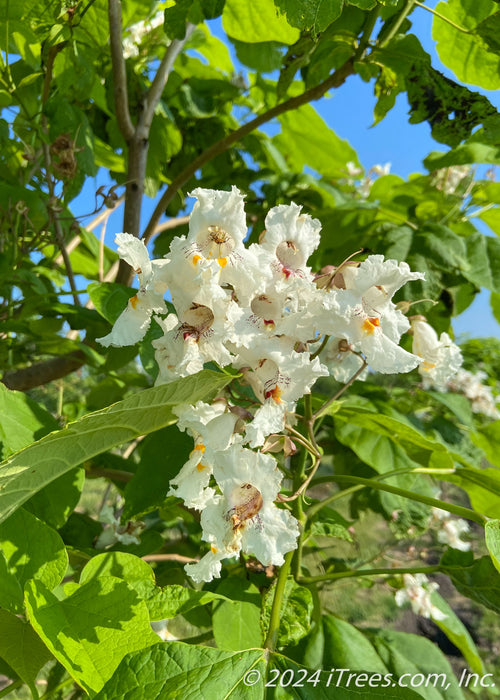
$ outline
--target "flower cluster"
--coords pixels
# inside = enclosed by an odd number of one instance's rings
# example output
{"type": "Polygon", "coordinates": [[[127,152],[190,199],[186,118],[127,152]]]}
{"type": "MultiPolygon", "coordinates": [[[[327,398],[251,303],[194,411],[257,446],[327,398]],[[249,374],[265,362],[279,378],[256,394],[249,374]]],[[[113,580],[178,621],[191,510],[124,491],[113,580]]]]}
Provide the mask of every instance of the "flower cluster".
{"type": "Polygon", "coordinates": [[[128,36],[124,37],[123,42],[123,52],[124,58],[134,57],[139,55],[139,47],[144,37],[154,29],[163,25],[164,21],[164,12],[160,10],[150,19],[140,21],[128,27],[128,36]]]}
{"type": "Polygon", "coordinates": [[[461,539],[461,536],[470,532],[469,524],[463,519],[452,519],[450,513],[440,508],[432,508],[431,525],[436,527],[438,531],[438,541],[460,551],[469,551],[472,544],[461,539]]]}
{"type": "Polygon", "coordinates": [[[265,565],[281,565],[284,554],[295,547],[299,527],[288,511],[275,505],[283,477],[274,458],[266,453],[268,436],[282,433],[294,423],[297,400],[309,392],[318,378],[331,374],[344,383],[367,367],[382,373],[408,372],[426,361],[420,352],[408,352],[399,345],[402,334],[410,329],[410,321],[391,299],[407,281],[423,279],[423,274],[411,271],[408,265],[373,254],[360,263],[348,261],[314,275],[307,262],[320,243],[320,224],[295,204],[275,206],[268,212],[260,242],[245,246],[247,227],[242,193],[235,187],[228,191],[197,189],[187,235],[173,239],[168,255],[162,260],[150,260],[143,242],[125,233],[117,234],[118,252],[138,274],[140,286],[108,336],[99,339],[103,345],[123,346],[142,340],[154,316],[164,335],[152,341],[159,370],[158,385],[196,373],[208,362],[239,369],[241,380],[254,392],[242,408],[228,394],[213,403],[178,406],[179,428],[193,436],[194,446],[188,461],[171,484],[170,492],[183,499],[187,506],[201,511],[203,537],[211,549],[199,563],[186,566],[195,581],[208,581],[220,574],[221,561],[242,551],[254,554],[265,565]],[[176,313],[168,313],[163,294],[168,290],[176,313]]]}
{"type": "Polygon", "coordinates": [[[430,582],[425,574],[418,573],[414,575],[410,574],[405,574],[402,576],[404,587],[396,591],[395,598],[397,606],[401,606],[408,602],[411,604],[413,612],[426,618],[432,618],[435,620],[444,620],[447,616],[438,607],[431,602],[431,594],[438,589],[439,585],[435,582],[430,582]]]}
{"type": "Polygon", "coordinates": [[[482,414],[490,418],[496,419],[500,419],[500,411],[498,407],[499,397],[494,396],[491,387],[482,383],[488,378],[486,373],[482,371],[473,373],[461,368],[449,380],[446,386],[446,390],[463,394],[471,401],[471,407],[473,412],[482,414]]]}

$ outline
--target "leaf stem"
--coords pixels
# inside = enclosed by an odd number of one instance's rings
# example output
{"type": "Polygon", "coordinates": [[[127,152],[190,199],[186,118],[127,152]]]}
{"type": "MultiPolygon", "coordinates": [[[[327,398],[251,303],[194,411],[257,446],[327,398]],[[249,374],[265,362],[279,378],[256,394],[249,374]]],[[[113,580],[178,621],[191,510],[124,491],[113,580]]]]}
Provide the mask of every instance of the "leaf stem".
{"type": "MultiPolygon", "coordinates": [[[[386,484],[381,483],[373,479],[368,479],[360,477],[348,475],[333,475],[330,480],[337,482],[344,482],[363,485],[378,490],[384,491],[435,507],[439,508],[477,523],[483,527],[488,519],[484,515],[477,513],[473,510],[445,502],[441,500],[429,497],[404,489],[386,484]]],[[[337,498],[337,494],[336,494],[310,507],[306,512],[308,519],[316,513],[324,507],[328,505],[337,498]]]]}
{"type": "Polygon", "coordinates": [[[442,568],[438,565],[433,566],[421,567],[408,567],[388,569],[386,568],[363,569],[329,573],[317,576],[309,577],[300,577],[297,582],[301,584],[322,582],[323,581],[333,581],[345,578],[349,578],[365,576],[392,575],[424,573],[425,574],[440,572],[442,568]]]}
{"type": "Polygon", "coordinates": [[[0,691],[0,698],[4,697],[20,687],[24,684],[22,680],[18,679],[19,680],[14,681],[5,688],[1,690],[0,691]]]}
{"type": "Polygon", "coordinates": [[[418,1],[419,0],[414,0],[414,4],[421,8],[426,10],[456,29],[461,32],[470,35],[474,33],[458,25],[448,18],[435,10],[418,1]]]}
{"type": "Polygon", "coordinates": [[[353,353],[358,355],[363,361],[362,365],[349,380],[344,386],[340,388],[338,392],[324,403],[322,407],[315,412],[312,416],[313,422],[326,412],[331,405],[348,389],[361,374],[367,366],[366,360],[358,353],[353,353]]]}
{"type": "Polygon", "coordinates": [[[410,14],[414,7],[416,0],[407,0],[407,1],[400,14],[397,18],[385,37],[380,40],[378,46],[380,48],[384,48],[394,37],[398,32],[402,24],[406,18],[408,14],[410,14]]]}

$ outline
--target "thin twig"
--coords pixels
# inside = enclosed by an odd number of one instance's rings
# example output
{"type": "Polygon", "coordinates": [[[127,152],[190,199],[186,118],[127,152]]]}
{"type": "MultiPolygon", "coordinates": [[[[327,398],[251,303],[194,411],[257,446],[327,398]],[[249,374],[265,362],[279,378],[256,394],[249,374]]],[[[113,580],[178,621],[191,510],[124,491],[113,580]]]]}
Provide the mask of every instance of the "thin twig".
{"type": "Polygon", "coordinates": [[[149,562],[176,561],[182,563],[188,563],[197,562],[200,560],[197,558],[193,558],[178,554],[170,553],[168,554],[152,554],[141,557],[144,561],[149,562]]]}
{"type": "Polygon", "coordinates": [[[314,413],[312,417],[314,421],[327,411],[330,406],[352,385],[361,374],[367,366],[368,363],[366,361],[359,353],[353,353],[358,355],[363,361],[362,365],[357,371],[341,389],[333,396],[323,404],[323,406],[314,413]]]}
{"type": "Polygon", "coordinates": [[[321,98],[329,89],[339,87],[354,71],[354,60],[351,58],[323,82],[299,95],[291,98],[271,108],[218,141],[204,151],[180,172],[160,198],[144,231],[142,238],[146,244],[153,234],[163,213],[178,191],[201,167],[218,155],[229,149],[233,145],[263,124],[284,113],[321,98]]]}

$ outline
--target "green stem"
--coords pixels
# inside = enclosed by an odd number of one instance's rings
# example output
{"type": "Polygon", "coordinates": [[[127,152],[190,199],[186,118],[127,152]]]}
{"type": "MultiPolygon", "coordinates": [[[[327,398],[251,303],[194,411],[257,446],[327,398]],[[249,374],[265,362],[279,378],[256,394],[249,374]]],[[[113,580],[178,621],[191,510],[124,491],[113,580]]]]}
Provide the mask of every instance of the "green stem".
{"type": "Polygon", "coordinates": [[[285,561],[281,568],[279,573],[275,590],[271,613],[269,628],[265,643],[264,648],[274,651],[277,645],[281,615],[281,611],[286,584],[294,552],[293,550],[285,554],[285,561]]]}
{"type": "Polygon", "coordinates": [[[441,571],[441,567],[438,565],[435,566],[421,567],[407,567],[390,569],[384,568],[379,568],[360,570],[354,570],[331,573],[313,577],[300,577],[297,582],[301,584],[306,583],[315,583],[325,581],[332,581],[347,578],[366,576],[391,575],[391,576],[403,574],[415,574],[419,573],[430,574],[441,571]]]}
{"type": "MultiPolygon", "coordinates": [[[[341,483],[343,481],[358,484],[397,495],[441,509],[472,521],[484,526],[488,519],[483,515],[476,512],[470,509],[448,503],[441,500],[421,495],[405,489],[378,482],[376,480],[347,475],[333,475],[330,480],[341,483]]],[[[334,495],[310,507],[306,512],[307,517],[310,518],[317,512],[335,500],[338,495],[334,495]]]]}
{"type": "Polygon", "coordinates": [[[5,688],[4,689],[0,691],[0,698],[5,696],[9,694],[24,684],[22,680],[18,680],[13,682],[5,688]]]}
{"type": "MultiPolygon", "coordinates": [[[[322,407],[313,414],[310,419],[310,423],[314,424],[315,421],[328,410],[329,407],[348,389],[361,374],[367,366],[367,362],[364,358],[360,358],[364,360],[362,365],[348,381],[345,385],[341,387],[338,392],[324,403],[322,407]]],[[[356,354],[360,355],[357,353],[353,353],[356,354]]]]}
{"type": "Polygon", "coordinates": [[[414,0],[414,4],[421,8],[426,10],[436,16],[443,21],[447,23],[459,31],[466,34],[472,34],[474,33],[458,25],[448,18],[435,10],[423,4],[417,0],[414,0]]]}
{"type": "Polygon", "coordinates": [[[402,24],[406,18],[408,14],[412,11],[415,5],[416,0],[407,0],[407,1],[402,11],[390,29],[388,33],[384,38],[379,41],[378,48],[384,48],[393,38],[398,32],[402,24]]]}

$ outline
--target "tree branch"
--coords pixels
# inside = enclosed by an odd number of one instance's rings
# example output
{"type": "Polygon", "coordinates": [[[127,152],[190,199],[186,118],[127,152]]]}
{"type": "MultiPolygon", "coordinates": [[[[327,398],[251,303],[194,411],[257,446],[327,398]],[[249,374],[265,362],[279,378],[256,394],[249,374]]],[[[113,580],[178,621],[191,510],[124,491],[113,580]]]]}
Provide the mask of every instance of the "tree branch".
{"type": "Polygon", "coordinates": [[[119,128],[127,144],[136,132],[132,122],[129,109],[127,84],[125,60],[123,55],[122,38],[122,23],[121,4],[120,0],[109,0],[108,5],[108,13],[110,32],[110,42],[114,88],[115,111],[119,128]]]}
{"type": "MultiPolygon", "coordinates": [[[[185,38],[181,40],[173,40],[166,51],[150,87],[139,106],[139,118],[136,126],[127,142],[128,148],[128,163],[126,193],[124,212],[123,231],[138,237],[140,232],[140,220],[149,145],[149,137],[150,129],[156,107],[160,99],[175,61],[195,27],[188,23],[185,38]]],[[[125,261],[120,261],[116,282],[129,285],[133,278],[133,271],[125,261]]]]}
{"type": "Polygon", "coordinates": [[[14,390],[25,391],[63,377],[77,370],[85,364],[87,360],[85,353],[81,349],[68,354],[52,358],[21,369],[5,372],[1,380],[8,388],[14,390]]]}
{"type": "Polygon", "coordinates": [[[202,153],[180,172],[164,193],[157,204],[142,236],[143,241],[146,245],[154,232],[161,216],[178,191],[199,169],[213,158],[227,150],[234,144],[263,124],[284,113],[321,98],[329,89],[340,87],[354,71],[354,59],[351,58],[323,82],[299,95],[291,98],[273,107],[215,143],[202,153]]]}
{"type": "Polygon", "coordinates": [[[161,98],[164,89],[171,71],[176,59],[194,30],[195,25],[187,22],[185,38],[181,40],[174,39],[167,49],[144,100],[143,111],[140,117],[139,124],[142,128],[147,129],[148,133],[154,115],[154,111],[161,98]]]}

